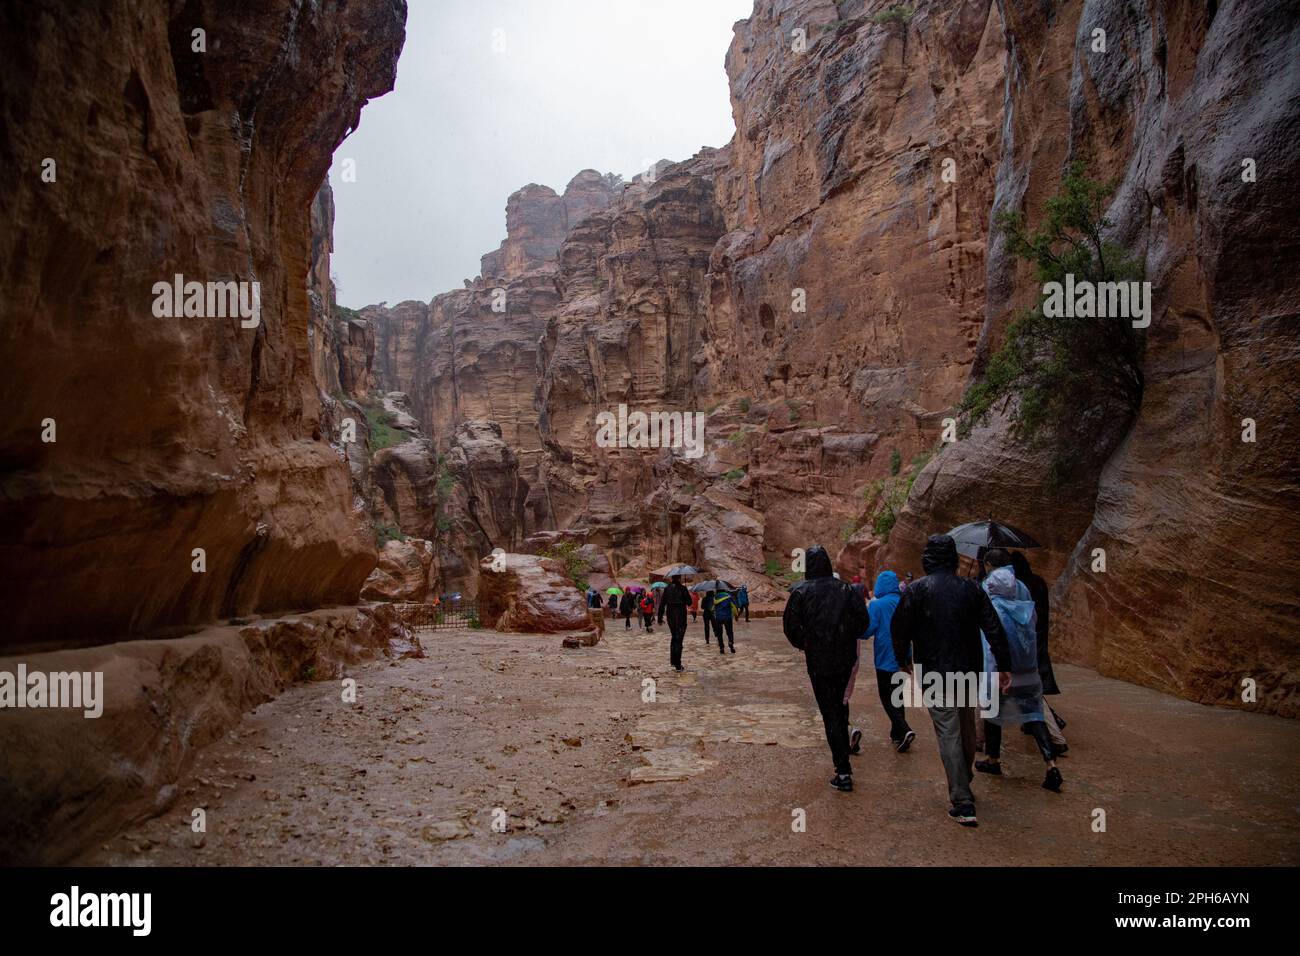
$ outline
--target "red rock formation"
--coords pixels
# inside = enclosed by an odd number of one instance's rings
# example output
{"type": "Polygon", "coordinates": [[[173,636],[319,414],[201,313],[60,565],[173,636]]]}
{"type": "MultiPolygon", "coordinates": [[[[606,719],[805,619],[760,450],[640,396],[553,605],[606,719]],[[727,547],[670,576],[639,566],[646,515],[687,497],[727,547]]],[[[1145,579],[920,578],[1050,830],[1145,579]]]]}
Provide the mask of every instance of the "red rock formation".
{"type": "Polygon", "coordinates": [[[590,169],[579,172],[569,183],[561,197],[549,187],[531,183],[510,195],[506,209],[507,238],[497,250],[481,257],[481,275],[490,280],[513,280],[533,270],[553,263],[559,246],[572,228],[588,216],[608,206],[614,197],[616,180],[590,169]]]}
{"type": "Polygon", "coordinates": [[[429,595],[430,575],[434,553],[432,544],[424,540],[409,538],[404,540],[388,540],[380,551],[378,564],[364,583],[361,593],[362,600],[410,603],[424,602],[429,595]]]}
{"type": "Polygon", "coordinates": [[[1056,586],[1059,654],[1197,700],[1234,701],[1242,676],[1260,683],[1260,709],[1296,713],[1296,646],[1287,629],[1300,593],[1295,510],[1284,506],[1299,456],[1282,423],[1294,386],[1294,336],[1285,322],[1295,298],[1292,156],[1294,15],[1158,2],[1137,10],[1116,0],[1029,6],[982,0],[920,0],[907,11],[883,0],[758,0],[727,53],[737,131],[730,146],[658,168],[557,237],[560,197],[532,186],[511,197],[506,243],[484,259],[484,277],[402,315],[375,313],[394,349],[393,376],[441,452],[467,419],[497,423],[529,489],[521,534],[534,543],[570,531],[603,562],[602,575],[689,559],[750,584],[761,602],[790,571],[790,550],[817,542],[839,549],[841,571],[916,570],[924,535],[990,514],[1033,531],[1045,545],[1035,561],[1056,586]],[[938,450],[943,423],[1002,338],[1011,315],[1036,297],[1035,281],[989,233],[994,211],[1023,208],[1033,225],[1073,157],[1120,183],[1110,212],[1116,240],[1141,253],[1159,290],[1143,409],[1130,435],[1098,453],[1066,498],[1046,489],[1046,457],[1013,444],[1001,418],[938,450]],[[596,416],[622,403],[635,410],[707,412],[704,454],[596,446],[596,416]],[[1107,29],[1110,54],[1090,52],[1095,29],[1107,29]],[[1109,555],[1106,575],[1089,570],[1096,547],[1109,555]],[[1240,441],[1244,418],[1262,430],[1254,445],[1240,441]],[[1260,171],[1250,184],[1240,176],[1246,158],[1260,171]]]}
{"type": "Polygon", "coordinates": [[[565,573],[563,564],[555,559],[504,552],[484,559],[479,568],[478,612],[482,625],[501,631],[515,631],[529,633],[550,633],[594,629],[584,596],[565,573]]]}
{"type": "Polygon", "coordinates": [[[374,563],[373,543],[354,506],[348,473],[323,424],[309,341],[312,202],[338,144],[357,124],[362,104],[392,87],[405,16],[402,0],[239,7],[108,0],[95,4],[11,4],[5,15],[0,160],[15,179],[0,195],[5,294],[0,297],[0,361],[6,369],[3,385],[0,596],[8,610],[5,645],[102,640],[262,609],[307,607],[353,600],[374,563]],[[231,318],[157,318],[154,286],[179,274],[189,281],[260,282],[260,319],[254,328],[231,318]],[[205,29],[207,52],[193,52],[192,30],[205,29]],[[56,422],[57,443],[41,442],[45,419],[56,422]],[[206,551],[206,572],[192,571],[195,548],[206,551]]]}
{"type": "MultiPolygon", "coordinates": [[[[1300,441],[1289,424],[1297,393],[1295,303],[1300,296],[1300,196],[1292,186],[1300,170],[1293,144],[1297,129],[1295,51],[1300,29],[1294,10],[1279,6],[1154,3],[1137,8],[1107,1],[1047,11],[1002,3],[1014,55],[1008,135],[995,204],[1026,210],[1032,224],[1057,186],[1064,159],[1087,158],[1097,176],[1119,181],[1109,211],[1117,241],[1143,255],[1156,296],[1145,367],[1146,387],[1141,412],[1123,444],[1097,462],[1095,499],[1060,503],[1040,490],[1037,479],[1045,463],[1008,449],[999,423],[941,455],[918,483],[897,543],[901,550],[915,550],[922,532],[978,507],[1046,534],[1048,569],[1065,569],[1054,588],[1055,642],[1062,655],[1116,676],[1204,702],[1240,704],[1243,677],[1258,683],[1257,710],[1300,716],[1299,643],[1293,624],[1300,610],[1300,520],[1293,502],[1300,441]],[[1097,28],[1106,30],[1107,53],[1094,51],[1089,41],[1097,28]],[[1256,422],[1258,441],[1242,442],[1243,419],[1256,422]],[[1106,571],[1094,571],[1095,548],[1105,551],[1106,571]],[[1254,162],[1256,181],[1242,177],[1247,158],[1254,162]]],[[[1038,289],[1009,261],[991,257],[986,339],[996,341],[1014,307],[1033,301],[1038,289]]]]}
{"type": "MultiPolygon", "coordinates": [[[[295,680],[340,678],[348,665],[378,656],[421,655],[418,640],[400,621],[391,604],[370,607],[323,610],[280,619],[210,627],[185,638],[120,642],[109,646],[26,655],[20,660],[31,672],[103,673],[102,716],[91,720],[75,709],[7,709],[2,713],[5,769],[0,779],[0,865],[61,863],[132,822],[163,812],[181,795],[175,783],[195,752],[234,728],[244,712],[274,697],[295,680]]],[[[0,671],[16,673],[20,658],[0,658],[0,671]]]]}

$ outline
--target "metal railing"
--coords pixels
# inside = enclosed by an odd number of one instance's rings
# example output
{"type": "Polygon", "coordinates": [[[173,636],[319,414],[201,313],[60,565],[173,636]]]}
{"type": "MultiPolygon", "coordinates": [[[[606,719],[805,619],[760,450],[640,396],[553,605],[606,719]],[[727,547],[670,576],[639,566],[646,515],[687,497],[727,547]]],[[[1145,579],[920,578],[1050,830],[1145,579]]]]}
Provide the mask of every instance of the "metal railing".
{"type": "Polygon", "coordinates": [[[431,631],[473,628],[480,626],[477,603],[470,600],[437,604],[401,604],[395,605],[405,625],[420,631],[431,631]]]}

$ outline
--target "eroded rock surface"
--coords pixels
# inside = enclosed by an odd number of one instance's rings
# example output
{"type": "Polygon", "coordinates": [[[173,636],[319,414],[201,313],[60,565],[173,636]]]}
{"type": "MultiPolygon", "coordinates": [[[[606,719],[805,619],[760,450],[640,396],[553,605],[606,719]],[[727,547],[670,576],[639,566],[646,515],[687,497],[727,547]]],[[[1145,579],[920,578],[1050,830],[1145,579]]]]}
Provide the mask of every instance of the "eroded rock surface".
{"type": "Polygon", "coordinates": [[[5,294],[0,297],[0,392],[6,412],[1,428],[0,595],[8,610],[3,646],[100,641],[255,611],[351,603],[374,562],[374,548],[322,410],[309,329],[328,319],[310,305],[313,203],[337,145],[357,125],[364,102],[391,89],[404,33],[405,5],[401,0],[361,0],[344,4],[195,5],[112,0],[94,4],[15,4],[5,14],[0,160],[15,179],[0,195],[5,294]],[[260,283],[260,315],[255,327],[241,327],[241,318],[157,318],[155,283],[184,281],[260,283]],[[192,52],[191,30],[205,28],[207,52],[192,52]],[[54,420],[58,440],[42,442],[44,420],[54,420]],[[206,571],[192,571],[196,547],[205,551],[206,571]]]}

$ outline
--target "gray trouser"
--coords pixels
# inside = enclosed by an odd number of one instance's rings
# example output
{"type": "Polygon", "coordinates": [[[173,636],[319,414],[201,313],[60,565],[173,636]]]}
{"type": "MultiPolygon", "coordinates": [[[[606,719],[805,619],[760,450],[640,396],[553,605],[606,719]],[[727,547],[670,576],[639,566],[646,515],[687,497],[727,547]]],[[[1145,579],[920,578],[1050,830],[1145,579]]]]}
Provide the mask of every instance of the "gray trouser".
{"type": "Polygon", "coordinates": [[[972,766],[975,752],[976,722],[977,707],[930,706],[926,707],[934,725],[941,758],[947,778],[951,804],[955,807],[974,804],[974,800],[970,785],[973,778],[972,766]]]}

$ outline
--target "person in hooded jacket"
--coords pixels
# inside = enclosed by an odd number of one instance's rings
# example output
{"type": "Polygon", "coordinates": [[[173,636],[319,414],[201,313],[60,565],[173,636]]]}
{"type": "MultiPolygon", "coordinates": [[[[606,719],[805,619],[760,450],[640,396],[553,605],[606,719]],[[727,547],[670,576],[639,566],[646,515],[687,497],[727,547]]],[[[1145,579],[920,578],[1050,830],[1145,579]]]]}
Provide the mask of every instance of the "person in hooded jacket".
{"type": "MultiPolygon", "coordinates": [[[[891,630],[892,619],[901,599],[898,577],[893,571],[885,570],[877,575],[873,590],[874,597],[868,605],[869,626],[862,636],[863,641],[874,638],[873,653],[879,699],[890,722],[890,739],[898,753],[906,753],[915,738],[915,733],[907,723],[904,707],[894,702],[895,675],[899,670],[893,646],[891,630]]],[[[857,748],[860,731],[854,731],[855,738],[851,740],[851,749],[857,748]]]]}
{"type": "Polygon", "coordinates": [[[905,589],[891,621],[891,637],[899,669],[910,672],[914,661],[922,667],[927,709],[934,726],[949,788],[950,818],[966,827],[978,826],[971,784],[973,774],[978,696],[949,692],[977,686],[985,670],[983,633],[998,671],[1000,684],[1010,684],[1011,659],[1006,634],[988,595],[974,580],[957,576],[958,555],[954,539],[948,535],[932,535],[922,553],[923,576],[905,589]],[[941,679],[944,692],[936,697],[927,686],[936,674],[941,679]]]}
{"type": "MultiPolygon", "coordinates": [[[[1009,565],[996,567],[986,578],[983,585],[1006,632],[1011,659],[1011,684],[1001,689],[997,710],[984,721],[987,760],[977,761],[974,768],[983,773],[1002,775],[1000,752],[1003,727],[1022,725],[1033,736],[1048,767],[1042,787],[1059,793],[1063,779],[1055,763],[1055,756],[1047,724],[1037,657],[1036,613],[1034,604],[1009,565]]],[[[995,666],[986,643],[986,669],[993,670],[995,666]]]]}
{"type": "MultiPolygon", "coordinates": [[[[1010,553],[1010,562],[1017,580],[1026,586],[1034,603],[1036,612],[1037,662],[1045,696],[1059,695],[1060,691],[1055,678],[1048,645],[1050,618],[1050,589],[1045,580],[1033,571],[1027,558],[1022,552],[1014,551],[1010,553]]],[[[1048,703],[1048,727],[1057,755],[1068,750],[1063,733],[1065,723],[1048,703]]]]}
{"type": "Polygon", "coordinates": [[[636,599],[632,592],[625,590],[619,599],[618,609],[618,613],[624,617],[625,621],[625,629],[630,629],[630,621],[633,613],[636,607],[636,599]]]}
{"type": "Polygon", "coordinates": [[[659,603],[658,616],[659,623],[663,624],[666,614],[671,636],[670,653],[670,663],[678,671],[683,670],[682,654],[687,623],[687,610],[691,603],[692,594],[682,583],[680,575],[674,575],[668,587],[662,590],[662,596],[659,603]]]}
{"type": "Polygon", "coordinates": [[[849,707],[845,696],[858,659],[858,639],[869,623],[866,609],[861,599],[848,584],[834,577],[830,557],[823,547],[815,545],[806,551],[805,578],[792,589],[783,613],[783,631],[791,645],[804,652],[807,671],[822,718],[835,769],[831,785],[842,791],[852,791],[852,770],[849,760],[849,707]]]}

